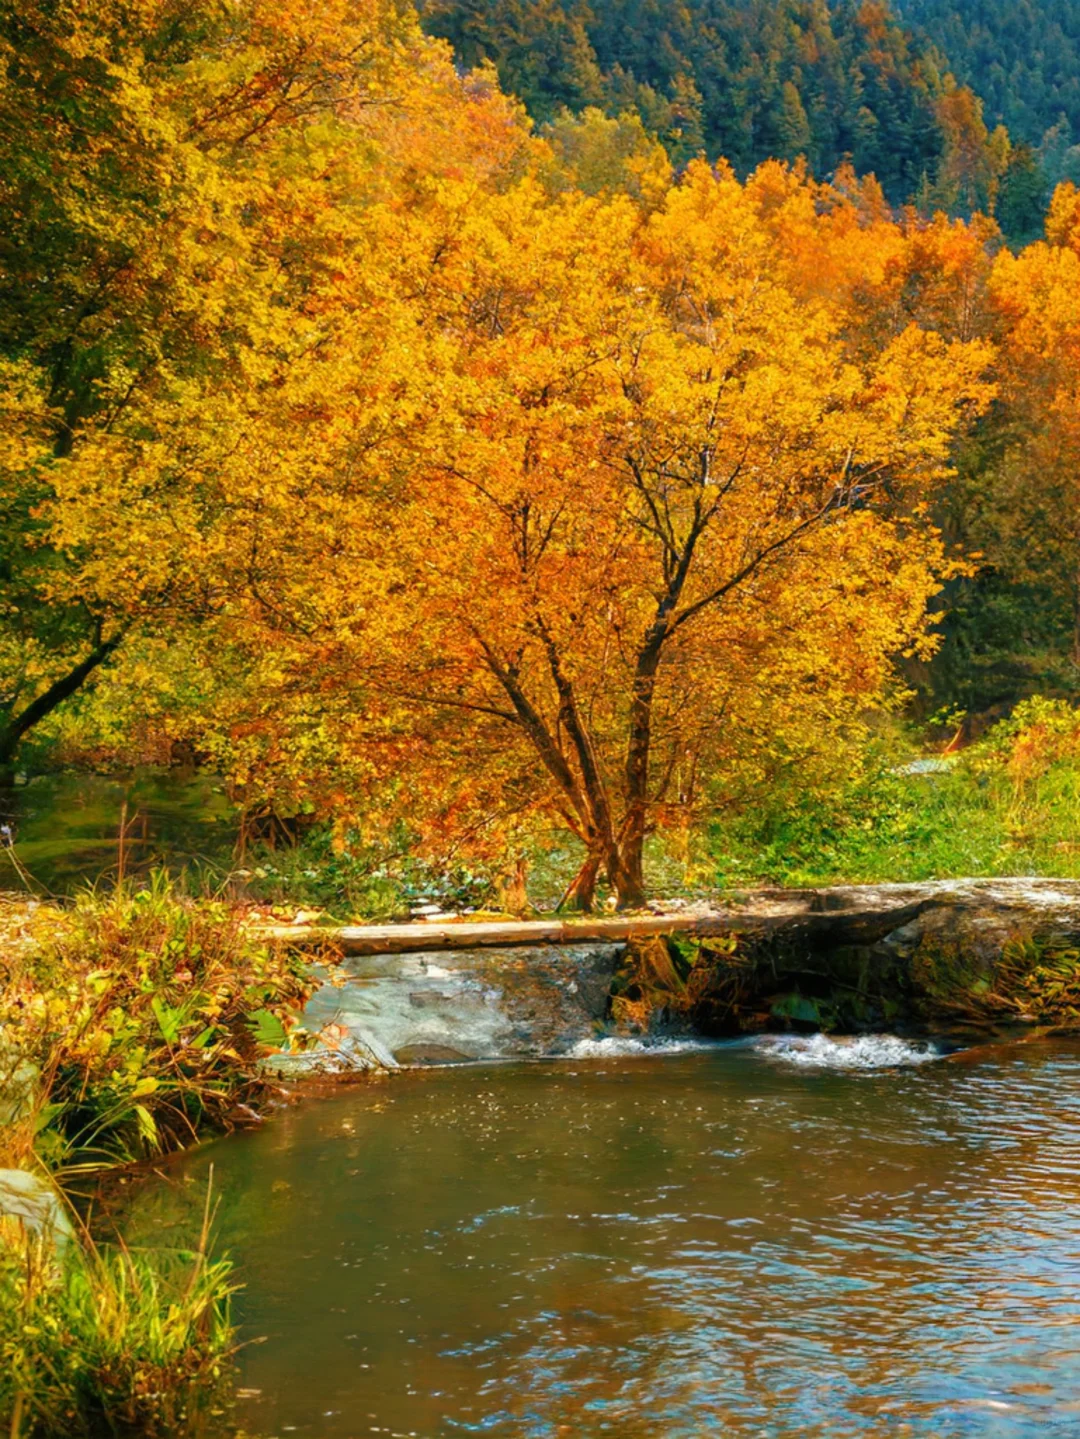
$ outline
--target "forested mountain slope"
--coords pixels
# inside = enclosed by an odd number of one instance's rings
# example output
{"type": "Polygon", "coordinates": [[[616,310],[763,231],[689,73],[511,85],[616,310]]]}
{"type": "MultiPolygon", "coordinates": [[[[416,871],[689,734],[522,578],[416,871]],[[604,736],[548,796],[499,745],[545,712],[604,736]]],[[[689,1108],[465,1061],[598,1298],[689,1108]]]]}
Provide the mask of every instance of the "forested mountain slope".
{"type": "Polygon", "coordinates": [[[1051,179],[1080,179],[1080,47],[1080,0],[963,0],[897,0],[904,19],[933,41],[948,57],[951,70],[983,98],[988,123],[1004,123],[1014,138],[1042,148],[1044,164],[1051,179]]]}
{"type": "Polygon", "coordinates": [[[815,174],[827,175],[845,158],[861,173],[874,172],[894,203],[920,197],[953,208],[985,204],[1007,159],[1002,139],[995,157],[974,96],[956,87],[930,41],[913,38],[879,0],[683,0],[595,0],[587,7],[578,0],[428,0],[424,14],[426,29],[451,41],[462,64],[494,61],[504,86],[520,96],[536,120],[549,121],[561,110],[599,106],[613,113],[635,109],[678,162],[700,151],[727,157],[741,173],[767,158],[806,157],[815,174]]]}

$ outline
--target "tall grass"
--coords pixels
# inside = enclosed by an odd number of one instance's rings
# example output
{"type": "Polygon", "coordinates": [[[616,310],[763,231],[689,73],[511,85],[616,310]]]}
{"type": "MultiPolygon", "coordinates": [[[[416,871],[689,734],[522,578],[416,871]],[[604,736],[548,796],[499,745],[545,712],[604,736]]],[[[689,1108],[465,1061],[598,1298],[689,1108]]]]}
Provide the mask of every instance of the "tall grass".
{"type": "Polygon", "coordinates": [[[177,1436],[221,1398],[228,1380],[233,1342],[230,1302],[234,1289],[229,1262],[208,1256],[206,1226],[198,1250],[188,1254],[140,1254],[89,1243],[59,1253],[48,1238],[31,1236],[7,1222],[8,1231],[0,1235],[0,1425],[8,1439],[87,1439],[122,1433],[177,1436]]]}

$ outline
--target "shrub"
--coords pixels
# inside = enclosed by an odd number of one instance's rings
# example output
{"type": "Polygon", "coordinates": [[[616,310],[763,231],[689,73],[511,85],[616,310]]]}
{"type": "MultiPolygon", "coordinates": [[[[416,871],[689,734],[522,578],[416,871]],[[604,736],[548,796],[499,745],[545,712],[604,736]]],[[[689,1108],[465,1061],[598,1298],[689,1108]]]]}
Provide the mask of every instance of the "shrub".
{"type": "Polygon", "coordinates": [[[1064,702],[1037,697],[1018,706],[1011,718],[996,725],[982,740],[938,767],[911,766],[918,750],[899,736],[877,737],[845,755],[846,765],[822,781],[794,769],[749,793],[737,793],[713,821],[708,840],[721,883],[738,886],[770,881],[793,885],[1005,875],[1080,876],[1080,712],[1064,702]]]}
{"type": "Polygon", "coordinates": [[[0,1028],[8,1053],[40,1073],[36,1148],[50,1166],[71,1172],[127,1162],[190,1142],[204,1126],[225,1126],[238,1105],[250,1101],[263,1087],[256,1068],[260,1054],[283,1045],[311,988],[305,963],[293,951],[256,937],[237,910],[222,903],[188,899],[159,873],[145,889],[120,888],[109,896],[84,894],[69,913],[51,915],[35,927],[29,942],[0,952],[0,1028]]]}

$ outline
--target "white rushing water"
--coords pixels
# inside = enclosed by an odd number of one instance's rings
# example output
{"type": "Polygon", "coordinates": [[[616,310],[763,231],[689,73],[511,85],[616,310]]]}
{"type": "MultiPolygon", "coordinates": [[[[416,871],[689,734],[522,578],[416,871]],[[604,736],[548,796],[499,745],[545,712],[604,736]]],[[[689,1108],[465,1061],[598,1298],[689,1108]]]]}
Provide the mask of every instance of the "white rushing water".
{"type": "Polygon", "coordinates": [[[920,1065],[944,1058],[945,1051],[929,1042],[909,1041],[890,1034],[867,1035],[848,1037],[832,1037],[822,1034],[805,1035],[763,1035],[753,1042],[753,1048],[767,1058],[803,1068],[845,1070],[870,1070],[920,1065]]]}
{"type": "Polygon", "coordinates": [[[574,1059],[603,1059],[627,1057],[660,1057],[711,1049],[718,1041],[688,1038],[642,1038],[623,1036],[603,1036],[579,1040],[563,1057],[574,1059]]]}
{"type": "Polygon", "coordinates": [[[831,1070],[873,1070],[921,1065],[944,1058],[946,1051],[929,1041],[911,1041],[889,1034],[831,1037],[820,1033],[809,1035],[763,1035],[753,1039],[715,1040],[687,1037],[633,1037],[616,1035],[593,1037],[578,1041],[563,1057],[576,1060],[648,1057],[659,1058],[717,1048],[746,1048],[768,1060],[808,1069],[831,1070]]]}

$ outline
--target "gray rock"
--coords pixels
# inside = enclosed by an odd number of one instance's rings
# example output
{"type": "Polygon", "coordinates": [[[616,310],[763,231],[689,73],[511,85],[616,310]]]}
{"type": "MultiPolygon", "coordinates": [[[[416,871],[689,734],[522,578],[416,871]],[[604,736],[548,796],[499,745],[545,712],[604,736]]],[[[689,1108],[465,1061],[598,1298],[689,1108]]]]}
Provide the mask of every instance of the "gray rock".
{"type": "Polygon", "coordinates": [[[605,1018],[611,981],[622,947],[608,943],[492,949],[488,948],[347,957],[331,982],[324,983],[310,999],[302,1019],[305,1029],[320,1036],[320,1042],[304,1056],[288,1056],[291,1072],[341,1068],[394,1068],[435,1062],[552,1056],[565,1053],[581,1040],[593,1037],[605,1018]]]}
{"type": "Polygon", "coordinates": [[[29,1171],[14,1169],[0,1169],[0,1216],[12,1217],[20,1221],[29,1233],[50,1238],[61,1248],[74,1237],[72,1226],[58,1194],[44,1179],[29,1171]]]}

